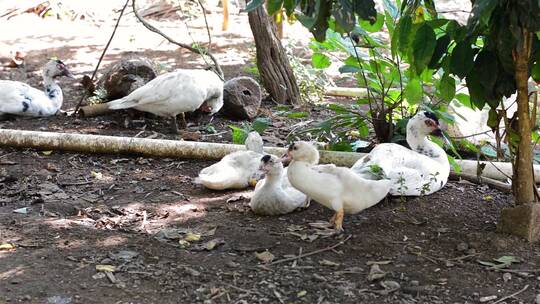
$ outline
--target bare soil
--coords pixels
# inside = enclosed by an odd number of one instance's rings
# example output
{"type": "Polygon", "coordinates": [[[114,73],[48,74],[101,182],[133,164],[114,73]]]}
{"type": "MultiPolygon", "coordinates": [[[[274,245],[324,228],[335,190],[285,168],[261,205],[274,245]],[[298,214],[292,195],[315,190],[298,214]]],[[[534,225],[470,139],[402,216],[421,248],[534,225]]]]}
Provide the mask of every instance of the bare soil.
{"type": "MultiPolygon", "coordinates": [[[[390,303],[490,303],[526,288],[523,292],[507,299],[503,303],[533,303],[540,290],[540,247],[515,237],[497,233],[496,228],[501,210],[512,205],[512,197],[484,186],[452,182],[436,194],[419,198],[391,198],[357,215],[346,216],[343,235],[334,235],[319,223],[330,219],[331,211],[313,202],[308,209],[277,217],[261,217],[253,214],[248,206],[250,191],[209,191],[194,183],[198,171],[211,163],[184,159],[154,159],[122,155],[85,155],[68,153],[0,148],[0,244],[13,244],[15,249],[0,249],[0,303],[390,303]],[[499,268],[481,264],[505,256],[515,257],[519,262],[499,268]],[[291,261],[279,262],[284,259],[312,252],[317,253],[291,261]],[[264,262],[265,250],[273,254],[273,264],[264,262]],[[95,268],[115,266],[114,272],[105,273],[95,268]],[[377,266],[380,270],[378,278],[369,275],[377,266]],[[27,214],[15,213],[19,208],[26,208],[27,214]]],[[[167,121],[152,118],[127,130],[123,124],[125,113],[86,119],[64,116],[39,119],[18,119],[0,123],[2,128],[176,139],[168,131],[167,121]]],[[[84,74],[90,74],[100,52],[96,46],[62,47],[61,33],[55,33],[49,41],[55,47],[30,50],[25,68],[0,70],[0,79],[19,79],[39,88],[41,78],[37,72],[53,53],[84,74]]],[[[287,119],[274,113],[266,102],[260,114],[272,117],[272,124],[264,136],[267,145],[284,145],[288,134],[298,123],[328,117],[328,113],[314,110],[309,118],[287,119]]],[[[157,46],[151,50],[138,49],[134,52],[170,63],[172,67],[202,67],[195,56],[182,50],[161,50],[157,46]]],[[[230,124],[239,124],[218,116],[213,122],[217,133],[211,134],[193,124],[189,130],[201,133],[203,141],[231,142],[230,124]]],[[[227,37],[242,36],[236,32],[217,35],[215,53],[249,58],[250,42],[227,45],[227,37]]],[[[62,80],[66,102],[63,109],[72,109],[83,93],[76,81],[62,80]]],[[[247,74],[246,62],[224,66],[226,78],[247,74]]],[[[104,41],[110,30],[86,34],[98,45],[104,41]]],[[[113,62],[127,53],[114,47],[104,64],[113,62]]],[[[236,17],[238,29],[246,26],[247,16],[236,17]]],[[[22,44],[37,38],[21,34],[22,44]]]]}

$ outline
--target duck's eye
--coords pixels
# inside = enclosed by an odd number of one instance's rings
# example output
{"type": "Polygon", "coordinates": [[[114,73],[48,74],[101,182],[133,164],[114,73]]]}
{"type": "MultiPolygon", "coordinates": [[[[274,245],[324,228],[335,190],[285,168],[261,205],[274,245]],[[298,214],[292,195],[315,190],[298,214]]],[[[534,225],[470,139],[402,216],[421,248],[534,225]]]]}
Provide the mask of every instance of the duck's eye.
{"type": "Polygon", "coordinates": [[[297,150],[297,147],[295,146],[294,145],[293,150],[297,150]]]}

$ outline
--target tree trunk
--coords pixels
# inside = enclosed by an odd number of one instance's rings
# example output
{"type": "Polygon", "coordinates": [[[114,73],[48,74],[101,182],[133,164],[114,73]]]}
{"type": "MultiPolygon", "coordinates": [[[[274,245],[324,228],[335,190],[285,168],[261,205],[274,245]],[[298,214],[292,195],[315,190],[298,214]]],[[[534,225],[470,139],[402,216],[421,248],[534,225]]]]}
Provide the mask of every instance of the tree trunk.
{"type": "Polygon", "coordinates": [[[515,78],[517,88],[518,124],[517,130],[513,130],[519,135],[519,141],[515,158],[514,163],[513,190],[516,204],[522,204],[534,202],[536,200],[534,179],[532,166],[533,162],[533,157],[531,141],[531,129],[529,109],[528,80],[528,66],[531,49],[532,34],[523,28],[523,40],[522,44],[518,46],[514,52],[514,62],[516,71],[515,78]]]}
{"type": "Polygon", "coordinates": [[[293,72],[285,52],[277,35],[275,27],[272,23],[263,5],[248,13],[250,26],[255,40],[257,57],[257,66],[262,79],[263,85],[272,98],[277,102],[284,103],[298,104],[300,101],[299,89],[293,72]]]}

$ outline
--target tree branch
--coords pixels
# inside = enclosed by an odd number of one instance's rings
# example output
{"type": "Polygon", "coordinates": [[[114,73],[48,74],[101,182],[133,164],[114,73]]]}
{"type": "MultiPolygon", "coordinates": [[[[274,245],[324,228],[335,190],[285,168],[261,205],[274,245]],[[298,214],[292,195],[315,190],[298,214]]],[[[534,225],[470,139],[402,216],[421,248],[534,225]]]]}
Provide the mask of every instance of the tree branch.
{"type": "Polygon", "coordinates": [[[214,64],[216,74],[224,81],[224,75],[222,70],[216,58],[210,53],[206,50],[199,48],[195,48],[191,46],[177,41],[168,36],[152,25],[145,20],[138,12],[136,8],[136,1],[132,0],[132,5],[133,11],[137,19],[148,29],[153,32],[158,34],[167,40],[172,43],[204,57],[206,55],[211,59],[214,64]]]}
{"type": "MultiPolygon", "coordinates": [[[[126,2],[120,13],[113,31],[105,47],[91,76],[90,81],[92,83],[96,75],[99,68],[101,62],[115,34],[120,22],[122,16],[129,3],[130,0],[126,0],[126,2]]],[[[85,90],[74,111],[74,113],[77,113],[82,103],[87,96],[87,90],[85,90]]]]}

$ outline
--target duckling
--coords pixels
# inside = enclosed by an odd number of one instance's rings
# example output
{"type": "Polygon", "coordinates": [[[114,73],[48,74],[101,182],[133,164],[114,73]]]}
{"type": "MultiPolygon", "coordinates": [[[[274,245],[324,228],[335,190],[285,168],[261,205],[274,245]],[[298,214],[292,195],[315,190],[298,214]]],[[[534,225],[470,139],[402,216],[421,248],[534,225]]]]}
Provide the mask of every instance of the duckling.
{"type": "Polygon", "coordinates": [[[437,144],[428,139],[428,135],[442,136],[446,140],[440,128],[439,121],[433,113],[426,111],[420,111],[410,119],[407,125],[406,138],[410,149],[394,143],[384,143],[377,146],[367,155],[356,162],[351,169],[364,178],[375,180],[384,176],[392,181],[392,186],[390,190],[390,195],[418,196],[431,194],[443,188],[449,177],[450,167],[446,152],[437,144]]]}
{"type": "Polygon", "coordinates": [[[177,115],[181,114],[181,128],[185,128],[186,125],[184,113],[194,111],[200,108],[203,112],[207,112],[213,114],[217,113],[223,106],[223,81],[213,71],[201,70],[178,69],[178,70],[160,75],[141,87],[124,97],[107,103],[108,107],[113,110],[133,108],[137,110],[151,113],[158,116],[172,118],[171,125],[172,130],[175,134],[179,132],[177,120],[176,119],[177,115]]]}
{"type": "Polygon", "coordinates": [[[317,165],[319,158],[319,152],[312,144],[302,141],[298,141],[291,144],[288,149],[286,159],[292,159],[288,169],[288,177],[293,187],[299,190],[315,201],[335,211],[335,213],[330,222],[338,232],[343,231],[342,224],[344,213],[355,214],[380,202],[387,194],[392,184],[390,180],[382,180],[374,181],[364,179],[350,169],[351,168],[338,167],[332,164],[326,165],[317,165]]]}
{"type": "Polygon", "coordinates": [[[271,155],[264,155],[261,159],[260,170],[264,172],[266,177],[258,182],[256,186],[250,202],[250,206],[254,213],[264,215],[277,215],[289,213],[300,207],[306,207],[308,203],[307,196],[293,187],[288,180],[286,172],[281,161],[278,157],[271,155]]]}
{"type": "Polygon", "coordinates": [[[62,91],[55,79],[61,76],[74,77],[65,64],[59,60],[51,60],[43,67],[43,79],[45,90],[41,91],[21,82],[6,80],[0,80],[0,117],[7,114],[12,115],[39,117],[51,116],[56,114],[61,108],[63,101],[63,96],[62,91]]]}
{"type": "Polygon", "coordinates": [[[229,154],[222,158],[219,162],[212,165],[201,170],[196,182],[202,184],[207,188],[215,190],[236,189],[241,189],[246,188],[250,185],[254,186],[258,177],[257,173],[262,155],[263,151],[263,141],[261,137],[257,132],[254,131],[249,133],[245,141],[246,151],[239,151],[229,154]]]}

